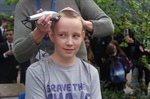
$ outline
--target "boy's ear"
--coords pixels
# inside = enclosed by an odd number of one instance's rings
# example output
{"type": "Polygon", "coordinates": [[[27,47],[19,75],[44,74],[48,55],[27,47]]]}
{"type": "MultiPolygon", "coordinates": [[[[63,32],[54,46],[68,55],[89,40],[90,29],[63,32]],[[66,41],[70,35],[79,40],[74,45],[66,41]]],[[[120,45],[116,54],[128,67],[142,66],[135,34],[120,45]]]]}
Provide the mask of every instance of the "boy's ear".
{"type": "Polygon", "coordinates": [[[82,39],[84,39],[85,35],[85,31],[82,31],[82,39]]]}
{"type": "Polygon", "coordinates": [[[54,42],[54,34],[52,30],[49,30],[48,33],[48,35],[51,41],[54,42]]]}

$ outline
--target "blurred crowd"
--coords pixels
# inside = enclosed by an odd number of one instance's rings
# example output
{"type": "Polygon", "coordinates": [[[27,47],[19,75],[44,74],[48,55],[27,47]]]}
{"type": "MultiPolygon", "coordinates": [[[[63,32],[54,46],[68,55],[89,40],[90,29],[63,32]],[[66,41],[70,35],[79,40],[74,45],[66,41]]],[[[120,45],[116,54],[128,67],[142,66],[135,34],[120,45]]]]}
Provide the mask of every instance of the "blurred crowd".
{"type": "Polygon", "coordinates": [[[14,32],[13,28],[10,28],[9,26],[13,21],[11,19],[7,18],[3,18],[1,19],[0,34],[0,84],[11,83],[17,83],[18,72],[21,71],[21,76],[19,80],[21,83],[25,83],[25,72],[27,68],[30,64],[29,62],[21,63],[18,62],[15,58],[12,51],[13,47],[13,40],[14,32]]]}
{"type": "MultiPolygon", "coordinates": [[[[146,56],[147,60],[148,60],[147,63],[148,65],[150,62],[150,50],[149,50],[144,46],[147,41],[145,40],[139,41],[141,40],[136,39],[135,34],[136,31],[131,29],[126,28],[122,30],[120,34],[119,32],[118,35],[113,36],[109,36],[102,38],[93,37],[87,33],[87,34],[85,37],[85,43],[87,48],[88,54],[88,61],[96,67],[99,67],[100,69],[100,77],[101,81],[105,81],[108,83],[112,82],[111,81],[111,77],[109,73],[110,72],[110,68],[108,68],[110,64],[108,64],[108,61],[111,56],[112,59],[112,56],[119,57],[121,55],[127,59],[130,66],[130,70],[126,75],[129,73],[131,73],[131,80],[137,80],[137,84],[143,83],[148,87],[150,79],[150,70],[142,60],[143,55],[146,56]],[[136,79],[133,79],[133,76],[132,76],[135,70],[137,70],[136,75],[137,76],[136,79]],[[127,44],[123,46],[121,45],[125,43],[127,44]]],[[[113,85],[111,84],[112,89],[114,89],[118,88],[118,90],[123,90],[125,87],[125,85],[128,82],[126,78],[125,84],[124,81],[123,84],[121,87],[117,84],[118,85],[113,85]]],[[[128,20],[129,19],[125,18],[122,20],[123,24],[128,24],[128,20]]],[[[111,89],[109,86],[108,89],[111,89]]],[[[149,29],[148,31],[150,32],[149,29]]],[[[134,84],[133,86],[135,86],[134,84]]],[[[132,84],[132,81],[131,82],[132,84]]]]}

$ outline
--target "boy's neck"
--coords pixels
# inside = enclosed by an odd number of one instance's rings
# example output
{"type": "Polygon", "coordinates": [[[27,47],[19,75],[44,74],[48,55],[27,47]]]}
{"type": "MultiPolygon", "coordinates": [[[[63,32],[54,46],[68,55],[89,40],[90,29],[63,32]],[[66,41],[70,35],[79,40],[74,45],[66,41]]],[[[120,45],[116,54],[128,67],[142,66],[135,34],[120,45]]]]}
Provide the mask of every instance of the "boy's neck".
{"type": "Polygon", "coordinates": [[[63,66],[70,66],[74,64],[75,63],[77,58],[75,57],[71,59],[65,59],[59,58],[52,54],[51,56],[50,54],[50,57],[54,62],[63,66]]]}

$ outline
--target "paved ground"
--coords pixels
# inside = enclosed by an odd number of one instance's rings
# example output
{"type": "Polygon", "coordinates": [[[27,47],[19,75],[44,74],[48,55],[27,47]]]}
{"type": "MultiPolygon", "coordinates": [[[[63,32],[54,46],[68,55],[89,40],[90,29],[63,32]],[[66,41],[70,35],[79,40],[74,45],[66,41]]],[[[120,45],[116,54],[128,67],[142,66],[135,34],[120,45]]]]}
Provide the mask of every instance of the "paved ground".
{"type": "Polygon", "coordinates": [[[18,99],[18,97],[11,97],[9,98],[0,98],[3,99],[18,99]]]}
{"type": "MultiPolygon", "coordinates": [[[[127,74],[127,80],[130,85],[131,83],[131,77],[132,71],[129,71],[131,72],[127,74]]],[[[127,86],[125,90],[125,92],[132,92],[133,90],[129,87],[127,86]]],[[[148,88],[149,96],[150,94],[150,83],[148,88]]]]}
{"type": "MultiPolygon", "coordinates": [[[[20,83],[20,72],[18,72],[17,84],[18,83],[20,83]]],[[[0,98],[1,99],[20,99],[17,97],[10,97],[8,98],[0,98]]]]}

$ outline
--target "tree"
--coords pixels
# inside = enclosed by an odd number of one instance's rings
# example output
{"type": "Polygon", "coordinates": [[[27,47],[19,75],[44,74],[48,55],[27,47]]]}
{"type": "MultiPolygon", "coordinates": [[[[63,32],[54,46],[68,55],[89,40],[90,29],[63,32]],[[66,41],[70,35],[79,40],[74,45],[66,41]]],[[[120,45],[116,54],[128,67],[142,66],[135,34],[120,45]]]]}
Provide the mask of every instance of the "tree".
{"type": "Polygon", "coordinates": [[[149,37],[150,29],[150,8],[147,7],[150,5],[150,2],[149,4],[148,0],[121,0],[123,1],[117,0],[95,0],[95,1],[99,6],[100,7],[112,18],[115,28],[115,32],[114,35],[118,35],[118,33],[122,33],[121,29],[129,28],[133,30],[135,30],[136,28],[135,34],[137,39],[142,43],[143,40],[145,40],[148,42],[143,44],[149,49],[150,49],[150,35],[149,37]],[[129,21],[130,19],[130,24],[127,25],[123,24],[122,23],[122,18],[128,18],[129,21]]]}

